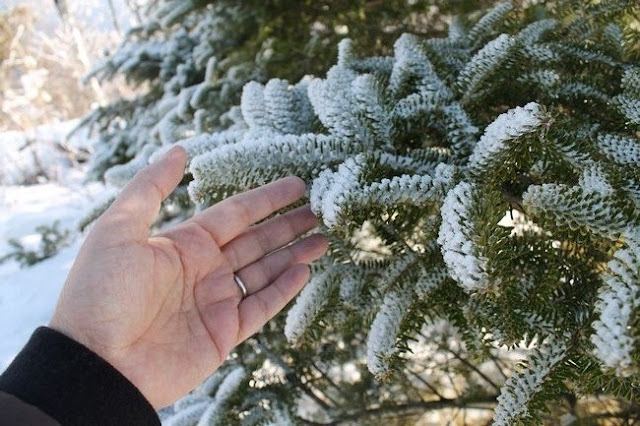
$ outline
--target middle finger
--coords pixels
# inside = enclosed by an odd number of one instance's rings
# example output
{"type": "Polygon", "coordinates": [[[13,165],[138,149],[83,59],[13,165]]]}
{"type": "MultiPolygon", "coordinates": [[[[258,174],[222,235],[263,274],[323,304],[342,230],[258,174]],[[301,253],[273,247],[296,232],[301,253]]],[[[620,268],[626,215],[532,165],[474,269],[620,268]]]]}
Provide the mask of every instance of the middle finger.
{"type": "Polygon", "coordinates": [[[317,226],[318,221],[311,211],[308,205],[306,205],[249,228],[246,232],[235,238],[223,247],[222,252],[234,272],[243,267],[250,264],[273,251],[287,244],[317,226]]]}

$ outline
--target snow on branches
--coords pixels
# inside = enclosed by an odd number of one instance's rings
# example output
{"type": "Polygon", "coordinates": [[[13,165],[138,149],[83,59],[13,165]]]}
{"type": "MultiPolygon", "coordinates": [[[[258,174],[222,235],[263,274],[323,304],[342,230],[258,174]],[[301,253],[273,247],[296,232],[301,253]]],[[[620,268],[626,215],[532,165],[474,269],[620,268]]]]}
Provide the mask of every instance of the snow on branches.
{"type": "Polygon", "coordinates": [[[151,145],[146,145],[138,155],[131,161],[125,164],[118,165],[111,168],[105,173],[105,181],[110,184],[120,188],[124,187],[128,181],[130,181],[138,171],[149,164],[149,160],[153,153],[157,150],[157,146],[151,145]]]}
{"type": "Polygon", "coordinates": [[[510,377],[502,388],[495,411],[493,423],[496,426],[508,426],[513,424],[519,419],[530,415],[527,405],[536,393],[540,392],[545,382],[553,372],[553,369],[561,363],[565,357],[567,348],[563,338],[549,337],[533,354],[528,357],[524,368],[510,377]]]}
{"type": "MultiPolygon", "coordinates": [[[[401,328],[401,324],[406,315],[409,308],[418,298],[423,298],[444,282],[448,275],[444,268],[437,268],[422,273],[415,283],[411,280],[405,283],[398,289],[392,289],[385,294],[382,304],[371,326],[367,339],[367,366],[370,372],[380,378],[384,377],[392,371],[389,361],[398,351],[396,345],[401,328]]],[[[408,261],[416,261],[414,256],[404,256],[408,261]]]]}
{"type": "Polygon", "coordinates": [[[247,372],[242,365],[230,368],[222,369],[209,378],[191,394],[175,403],[174,408],[176,413],[163,421],[163,425],[172,426],[185,426],[190,425],[205,426],[226,424],[225,415],[225,405],[232,396],[241,388],[247,377],[247,372]]]}
{"type": "Polygon", "coordinates": [[[513,8],[512,2],[508,2],[497,3],[494,7],[478,20],[478,22],[467,32],[467,41],[470,43],[478,43],[483,38],[490,34],[499,21],[503,19],[513,8]]]}
{"type": "MultiPolygon", "coordinates": [[[[527,360],[527,366],[510,377],[499,395],[495,423],[506,425],[533,415],[547,386],[559,391],[558,368],[571,368],[563,360],[575,353],[602,361],[607,380],[630,394],[640,373],[638,353],[640,184],[640,143],[637,132],[640,121],[640,74],[638,65],[625,60],[625,34],[616,22],[567,22],[567,17],[548,11],[540,21],[509,2],[499,3],[471,26],[465,18],[453,19],[446,38],[427,38],[406,34],[396,40],[392,56],[359,57],[357,44],[345,39],[338,45],[338,60],[322,78],[306,77],[297,83],[253,73],[239,65],[232,71],[215,59],[203,39],[218,37],[221,21],[197,24],[202,38],[175,33],[170,42],[181,52],[196,45],[198,67],[175,63],[179,55],[163,55],[165,47],[150,43],[142,45],[152,63],[146,73],[167,74],[164,93],[151,112],[137,104],[134,111],[150,123],[135,130],[133,148],[123,136],[97,154],[100,165],[110,165],[109,153],[122,152],[132,162],[106,172],[107,180],[118,184],[173,143],[184,146],[190,165],[186,178],[192,202],[206,204],[287,175],[298,175],[308,183],[309,204],[331,241],[328,259],[314,267],[314,275],[287,312],[280,348],[317,353],[317,334],[327,333],[327,342],[361,339],[348,357],[364,357],[369,371],[379,378],[388,378],[408,360],[400,355],[428,317],[444,318],[456,327],[468,350],[484,358],[491,343],[539,342],[552,333],[527,360]],[[528,226],[511,233],[506,228],[516,215],[528,226]],[[240,104],[221,114],[224,96],[240,104]],[[153,138],[152,148],[140,148],[145,137],[153,138]],[[588,318],[598,317],[592,325],[575,317],[588,318]],[[198,83],[188,83],[197,69],[198,83]]],[[[185,408],[185,418],[218,417],[218,408],[197,394],[185,408]]],[[[168,26],[191,6],[164,10],[158,19],[168,26]]],[[[118,56],[114,68],[141,64],[140,55],[118,56]]],[[[287,406],[268,415],[288,422],[287,406]]]]}
{"type": "Polygon", "coordinates": [[[504,66],[512,51],[516,45],[516,41],[513,37],[506,34],[501,34],[500,36],[485,45],[467,64],[457,78],[457,85],[459,93],[463,94],[463,104],[472,99],[479,93],[482,84],[487,82],[498,69],[504,66]]]}
{"type": "Polygon", "coordinates": [[[227,192],[219,192],[219,188],[228,191],[233,188],[237,192],[242,189],[247,189],[288,174],[295,174],[305,177],[311,172],[322,167],[327,163],[336,163],[360,151],[360,145],[348,140],[320,134],[306,134],[302,135],[276,135],[244,140],[239,143],[222,146],[195,158],[191,163],[190,170],[195,178],[188,187],[193,200],[202,201],[209,197],[222,197],[227,192]]]}
{"type": "Polygon", "coordinates": [[[364,155],[360,155],[352,159],[348,159],[334,172],[326,170],[315,180],[310,193],[311,207],[314,212],[321,217],[328,228],[333,228],[345,223],[345,216],[351,211],[378,206],[389,206],[405,204],[420,205],[439,202],[451,186],[453,179],[454,167],[443,164],[437,166],[433,176],[429,175],[404,175],[385,178],[377,182],[366,183],[358,181],[366,164],[364,155]]]}
{"type": "Polygon", "coordinates": [[[560,228],[571,229],[583,228],[610,240],[617,240],[629,225],[638,222],[638,213],[630,201],[620,196],[609,181],[603,169],[595,164],[584,170],[577,185],[555,184],[550,183],[530,186],[523,195],[523,204],[529,213],[551,223],[560,228]]]}
{"type": "Polygon", "coordinates": [[[636,343],[633,334],[633,322],[637,320],[638,312],[640,312],[640,227],[630,228],[623,234],[626,247],[617,251],[607,266],[607,271],[604,277],[605,284],[600,293],[596,305],[596,311],[600,318],[593,323],[593,328],[595,332],[591,337],[594,347],[594,353],[603,363],[606,367],[615,369],[616,373],[626,377],[638,372],[638,365],[634,365],[632,358],[636,343]]]}
{"type": "Polygon", "coordinates": [[[367,341],[367,365],[370,372],[377,376],[383,376],[389,372],[387,361],[397,350],[395,347],[396,339],[400,329],[400,324],[407,310],[413,302],[413,295],[408,291],[391,291],[387,293],[370,329],[367,341]]]}
{"type": "Polygon", "coordinates": [[[315,214],[321,215],[326,226],[331,228],[337,224],[342,212],[343,206],[352,192],[354,193],[358,192],[360,186],[358,181],[362,172],[362,168],[363,156],[359,156],[354,159],[350,158],[346,160],[339,166],[337,171],[333,173],[327,170],[321,174],[311,190],[310,197],[312,201],[311,207],[315,214]]]}
{"type": "Polygon", "coordinates": [[[442,248],[442,255],[451,276],[463,287],[468,291],[474,291],[486,287],[489,283],[489,277],[487,273],[487,259],[479,254],[473,240],[475,232],[471,209],[474,202],[475,185],[463,181],[450,191],[445,198],[441,209],[442,223],[438,237],[438,243],[442,248]]]}
{"type": "Polygon", "coordinates": [[[287,316],[284,333],[289,341],[294,342],[301,338],[304,333],[314,320],[316,316],[327,302],[330,293],[337,284],[336,275],[339,269],[335,267],[315,274],[310,281],[301,292],[294,305],[289,311],[287,316]]]}
{"type": "Polygon", "coordinates": [[[622,135],[606,134],[603,133],[597,136],[597,146],[604,155],[617,163],[623,165],[636,165],[640,164],[640,141],[636,138],[621,136],[622,135]]]}
{"type": "Polygon", "coordinates": [[[491,165],[490,162],[500,158],[499,154],[504,150],[508,148],[508,144],[513,141],[516,141],[523,136],[536,132],[540,126],[544,123],[543,119],[544,115],[537,103],[531,102],[522,107],[517,107],[506,112],[497,117],[490,125],[485,128],[484,133],[478,142],[471,156],[470,156],[468,165],[470,169],[480,173],[491,165]]]}

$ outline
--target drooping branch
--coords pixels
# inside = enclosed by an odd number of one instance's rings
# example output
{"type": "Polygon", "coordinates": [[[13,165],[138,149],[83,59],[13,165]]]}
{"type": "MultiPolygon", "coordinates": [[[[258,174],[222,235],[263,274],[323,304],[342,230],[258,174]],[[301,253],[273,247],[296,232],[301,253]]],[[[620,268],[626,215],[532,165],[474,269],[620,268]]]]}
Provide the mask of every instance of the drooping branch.
{"type": "Polygon", "coordinates": [[[481,396],[467,398],[447,399],[446,398],[435,401],[414,401],[406,403],[388,406],[370,407],[360,410],[352,411],[340,416],[340,418],[327,423],[317,422],[304,419],[299,419],[303,424],[312,425],[334,426],[345,424],[349,424],[354,421],[362,421],[366,419],[375,418],[380,419],[388,417],[408,416],[421,415],[428,412],[451,408],[461,408],[459,409],[471,408],[479,410],[492,410],[496,402],[497,395],[485,395],[481,396]]]}

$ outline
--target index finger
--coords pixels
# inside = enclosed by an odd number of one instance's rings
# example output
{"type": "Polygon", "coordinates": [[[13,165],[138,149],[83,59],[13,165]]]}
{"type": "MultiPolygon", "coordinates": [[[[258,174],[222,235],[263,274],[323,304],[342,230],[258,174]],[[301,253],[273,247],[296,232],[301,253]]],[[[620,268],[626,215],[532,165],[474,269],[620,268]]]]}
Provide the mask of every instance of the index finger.
{"type": "Polygon", "coordinates": [[[212,237],[217,244],[221,247],[244,231],[252,224],[267,217],[278,210],[298,200],[304,195],[306,184],[301,178],[290,176],[246,192],[228,198],[208,208],[189,219],[203,227],[212,237]]]}
{"type": "Polygon", "coordinates": [[[163,200],[178,186],[184,175],[186,159],[186,151],[181,147],[174,147],[157,161],[140,170],[123,189],[110,207],[96,223],[96,227],[105,227],[104,237],[113,242],[133,239],[146,241],[149,235],[149,229],[157,216],[163,200]]]}

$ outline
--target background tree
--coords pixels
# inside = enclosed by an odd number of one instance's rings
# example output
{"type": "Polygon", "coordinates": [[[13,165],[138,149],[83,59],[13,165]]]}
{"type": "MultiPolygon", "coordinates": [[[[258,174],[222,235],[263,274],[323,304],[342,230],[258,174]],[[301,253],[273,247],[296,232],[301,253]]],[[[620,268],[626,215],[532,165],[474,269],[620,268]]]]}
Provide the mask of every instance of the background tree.
{"type": "Polygon", "coordinates": [[[117,77],[114,82],[100,86],[94,79],[89,87],[83,87],[81,80],[103,56],[103,50],[117,45],[117,38],[107,25],[103,25],[103,19],[96,1],[91,1],[79,8],[65,2],[59,3],[59,7],[66,11],[66,17],[63,21],[52,0],[39,5],[28,2],[0,11],[0,116],[0,131],[15,130],[25,131],[46,123],[61,122],[85,116],[97,104],[103,104],[132,92],[117,77]],[[90,25],[84,22],[82,15],[91,13],[92,19],[90,25]]]}
{"type": "MultiPolygon", "coordinates": [[[[240,5],[238,15],[224,3],[170,2],[155,4],[156,22],[143,27],[144,40],[128,44],[97,73],[123,72],[149,85],[145,95],[98,112],[92,118],[104,131],[94,169],[98,175],[112,164],[134,157],[131,162],[107,169],[105,180],[119,185],[164,147],[180,143],[189,153],[190,167],[184,182],[192,201],[203,206],[228,195],[292,173],[310,182],[309,200],[331,240],[331,251],[288,312],[240,347],[227,363],[195,392],[162,413],[168,424],[355,424],[412,423],[428,412],[432,421],[478,422],[484,415],[501,425],[548,420],[568,423],[613,418],[638,419],[640,368],[640,89],[638,6],[625,1],[547,3],[543,5],[495,4],[488,12],[464,14],[441,26],[449,18],[446,7],[431,17],[424,5],[419,6],[432,26],[407,28],[418,34],[398,36],[392,50],[356,39],[340,41],[337,62],[323,77],[290,83],[308,71],[288,44],[307,38],[262,42],[250,62],[232,62],[244,49],[211,34],[195,41],[206,22],[217,22],[218,28],[244,27],[248,14],[240,5]],[[203,53],[211,40],[230,43],[227,53],[203,53]],[[281,52],[293,52],[289,62],[273,61],[281,52]],[[273,71],[291,79],[266,79],[273,71]],[[169,29],[173,32],[165,40],[157,39],[169,29]],[[239,98],[240,107],[228,106],[239,98]]],[[[316,27],[321,15],[310,13],[306,29],[316,27]]],[[[297,10],[296,17],[314,10],[315,1],[297,10]]],[[[266,21],[249,35],[270,31],[266,21]]],[[[340,14],[320,21],[337,25],[340,14]]],[[[388,28],[381,17],[375,27],[388,28]]],[[[276,33],[291,22],[283,20],[276,33]]]]}

